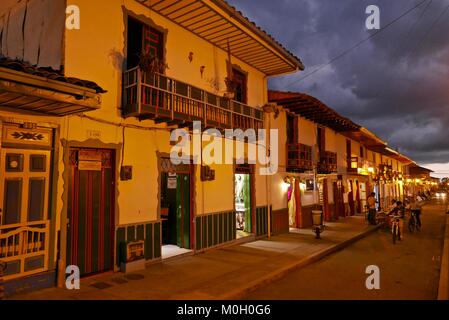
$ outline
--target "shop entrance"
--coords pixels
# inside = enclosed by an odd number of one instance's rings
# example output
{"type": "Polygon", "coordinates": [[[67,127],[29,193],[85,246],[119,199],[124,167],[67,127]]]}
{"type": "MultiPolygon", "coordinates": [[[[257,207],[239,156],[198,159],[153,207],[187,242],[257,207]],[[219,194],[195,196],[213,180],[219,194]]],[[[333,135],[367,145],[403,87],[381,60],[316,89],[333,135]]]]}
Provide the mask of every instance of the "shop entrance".
{"type": "MultiPolygon", "coordinates": [[[[192,221],[193,221],[191,206],[191,179],[190,166],[186,165],[174,166],[171,163],[168,170],[161,171],[160,195],[162,230],[162,259],[190,252],[192,247],[191,240],[192,240],[191,233],[193,229],[192,221]]],[[[171,161],[168,159],[163,159],[162,162],[171,161]]]]}
{"type": "Polygon", "coordinates": [[[335,218],[337,219],[340,217],[344,217],[344,213],[345,207],[344,209],[343,189],[343,185],[342,180],[338,180],[333,182],[333,193],[335,209],[335,218]]]}
{"type": "Polygon", "coordinates": [[[240,166],[236,168],[234,176],[234,198],[236,217],[236,230],[237,228],[236,237],[237,239],[245,237],[250,236],[253,231],[253,213],[252,215],[253,207],[253,178],[251,172],[251,168],[244,166],[240,166]]]}
{"type": "Polygon", "coordinates": [[[375,185],[374,188],[375,195],[376,201],[376,209],[379,210],[380,210],[380,197],[379,190],[380,190],[378,185],[375,185]]]}

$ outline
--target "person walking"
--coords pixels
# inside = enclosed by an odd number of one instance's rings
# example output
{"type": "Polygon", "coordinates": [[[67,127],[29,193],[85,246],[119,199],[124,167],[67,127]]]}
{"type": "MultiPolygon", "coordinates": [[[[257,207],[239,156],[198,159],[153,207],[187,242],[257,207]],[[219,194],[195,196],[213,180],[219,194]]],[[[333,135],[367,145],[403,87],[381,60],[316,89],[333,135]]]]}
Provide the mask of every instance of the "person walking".
{"type": "Polygon", "coordinates": [[[368,206],[368,220],[370,224],[375,225],[376,223],[376,203],[375,192],[373,192],[368,196],[367,200],[368,206]]]}

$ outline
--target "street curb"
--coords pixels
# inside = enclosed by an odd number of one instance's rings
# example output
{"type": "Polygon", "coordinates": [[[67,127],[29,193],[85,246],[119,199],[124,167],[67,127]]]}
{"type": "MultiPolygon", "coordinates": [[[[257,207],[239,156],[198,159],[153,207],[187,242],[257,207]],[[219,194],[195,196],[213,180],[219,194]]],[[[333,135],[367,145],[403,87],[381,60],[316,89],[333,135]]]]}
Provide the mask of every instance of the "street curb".
{"type": "Polygon", "coordinates": [[[438,300],[449,300],[449,215],[446,215],[446,221],[444,237],[443,253],[442,255],[441,262],[440,275],[438,291],[438,300]]]}
{"type": "Polygon", "coordinates": [[[245,286],[217,297],[216,300],[238,300],[243,298],[249,293],[258,289],[263,286],[280,279],[289,273],[299,268],[304,267],[322,259],[326,256],[336,252],[367,236],[369,234],[379,229],[382,225],[378,225],[362,232],[355,236],[342,242],[317,252],[298,261],[270,273],[256,280],[252,281],[245,286]]]}

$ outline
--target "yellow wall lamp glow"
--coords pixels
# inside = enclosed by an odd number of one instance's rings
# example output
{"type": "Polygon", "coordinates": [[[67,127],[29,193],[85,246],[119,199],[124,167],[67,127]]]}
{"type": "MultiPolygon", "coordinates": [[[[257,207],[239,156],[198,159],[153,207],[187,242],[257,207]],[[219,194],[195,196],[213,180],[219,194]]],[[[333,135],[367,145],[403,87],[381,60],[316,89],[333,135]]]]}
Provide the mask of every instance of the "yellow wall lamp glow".
{"type": "Polygon", "coordinates": [[[282,192],[287,192],[292,183],[292,178],[288,177],[284,177],[284,178],[281,184],[281,188],[282,192]]]}
{"type": "MultiPolygon", "coordinates": [[[[287,192],[289,188],[294,182],[294,180],[298,178],[287,177],[289,176],[285,177],[284,178],[281,184],[281,188],[282,192],[287,192]]],[[[305,191],[306,189],[306,185],[304,182],[300,181],[299,186],[300,186],[300,190],[305,191]]]]}

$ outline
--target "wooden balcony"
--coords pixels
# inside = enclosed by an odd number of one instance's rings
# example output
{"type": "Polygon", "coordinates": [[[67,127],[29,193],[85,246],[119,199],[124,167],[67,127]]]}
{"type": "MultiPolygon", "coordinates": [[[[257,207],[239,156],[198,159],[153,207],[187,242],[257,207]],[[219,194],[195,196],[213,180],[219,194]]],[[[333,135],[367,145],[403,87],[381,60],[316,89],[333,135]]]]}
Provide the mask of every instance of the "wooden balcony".
{"type": "Polygon", "coordinates": [[[318,165],[318,173],[323,174],[328,174],[337,172],[337,155],[335,152],[325,151],[320,157],[320,161],[318,165]]]}
{"type": "Polygon", "coordinates": [[[286,155],[287,163],[287,171],[292,172],[302,172],[306,171],[313,170],[312,153],[312,147],[310,146],[298,143],[293,144],[287,144],[287,157],[286,155]]]}
{"type": "Polygon", "coordinates": [[[351,157],[347,159],[347,172],[356,174],[358,173],[358,169],[361,168],[362,165],[360,159],[359,161],[359,157],[351,157]]]}
{"type": "Polygon", "coordinates": [[[386,181],[390,181],[394,179],[396,174],[391,165],[384,164],[380,164],[379,167],[379,174],[382,179],[386,181]]]}
{"type": "Polygon", "coordinates": [[[195,121],[201,121],[203,127],[213,127],[218,129],[237,128],[244,130],[251,128],[256,129],[263,129],[263,111],[235,101],[221,97],[183,82],[173,79],[161,74],[144,72],[137,67],[124,72],[124,86],[123,117],[137,117],[141,119],[153,119],[158,123],[164,122],[170,125],[190,126],[195,121]]]}

